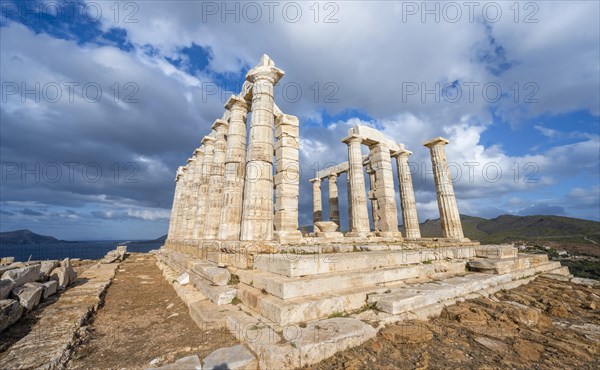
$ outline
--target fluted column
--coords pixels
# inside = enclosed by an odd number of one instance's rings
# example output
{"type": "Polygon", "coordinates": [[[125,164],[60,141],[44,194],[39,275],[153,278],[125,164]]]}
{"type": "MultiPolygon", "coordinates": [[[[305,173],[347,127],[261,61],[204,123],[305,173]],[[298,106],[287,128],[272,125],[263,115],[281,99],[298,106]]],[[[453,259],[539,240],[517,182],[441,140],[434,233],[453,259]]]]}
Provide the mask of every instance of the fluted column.
{"type": "Polygon", "coordinates": [[[226,148],[227,143],[225,138],[228,128],[228,122],[218,119],[212,126],[214,132],[215,141],[213,162],[211,167],[207,201],[207,212],[205,217],[204,234],[204,239],[216,239],[218,235],[223,195],[224,171],[226,148]]]}
{"type": "Polygon", "coordinates": [[[352,229],[352,191],[350,183],[350,176],[348,170],[346,173],[347,190],[348,212],[348,226],[350,232],[352,229]]]}
{"type": "Polygon", "coordinates": [[[366,172],[369,177],[369,190],[366,197],[370,200],[371,204],[371,214],[375,232],[379,231],[378,226],[378,218],[379,220],[378,211],[378,205],[377,198],[375,194],[376,180],[376,176],[375,169],[374,171],[369,163],[365,168],[366,172]]]}
{"type": "Polygon", "coordinates": [[[284,74],[282,70],[276,68],[272,60],[264,54],[259,64],[247,73],[246,79],[253,83],[252,90],[252,109],[247,157],[241,232],[241,240],[271,240],[273,236],[273,171],[274,139],[273,135],[274,127],[274,110],[273,87],[284,74]]]}
{"type": "Polygon", "coordinates": [[[275,147],[276,167],[276,172],[274,181],[275,193],[274,236],[279,242],[286,243],[298,241],[302,238],[302,234],[298,229],[298,212],[300,171],[299,162],[299,121],[297,117],[285,114],[277,116],[275,133],[276,139],[275,147]]]}
{"type": "Polygon", "coordinates": [[[420,229],[417,213],[416,204],[413,187],[411,174],[408,159],[412,152],[407,150],[401,150],[393,153],[397,164],[399,187],[403,222],[406,238],[413,239],[421,238],[420,229]]]}
{"type": "Polygon", "coordinates": [[[223,240],[240,240],[245,170],[246,146],[247,127],[246,122],[248,111],[248,104],[244,99],[238,96],[231,96],[225,106],[226,109],[230,111],[230,116],[227,137],[227,146],[225,160],[224,187],[218,239],[223,240]]]}
{"type": "Polygon", "coordinates": [[[391,162],[390,149],[387,144],[380,142],[370,146],[370,156],[371,166],[376,173],[376,177],[375,195],[377,199],[378,207],[378,219],[377,223],[378,235],[387,237],[402,238],[401,234],[398,229],[398,214],[395,193],[395,188],[391,162]]]}
{"type": "Polygon", "coordinates": [[[329,220],[335,222],[339,227],[340,223],[339,202],[337,182],[338,174],[332,174],[328,176],[329,184],[329,220]]]}
{"type": "Polygon", "coordinates": [[[194,167],[196,163],[196,158],[193,156],[187,159],[186,183],[184,196],[183,198],[182,217],[180,217],[181,222],[179,228],[180,239],[185,240],[189,240],[189,236],[187,232],[189,222],[191,222],[191,213],[193,209],[192,198],[193,193],[192,188],[194,173],[194,167]]]}
{"type": "MultiPolygon", "coordinates": [[[[316,222],[322,221],[322,208],[321,181],[318,177],[310,180],[313,185],[313,223],[318,223],[316,222]]],[[[316,228],[313,229],[316,231],[316,228]]]]}
{"type": "Polygon", "coordinates": [[[193,239],[204,239],[205,219],[206,221],[209,195],[209,188],[210,176],[214,158],[215,138],[211,136],[205,136],[202,141],[202,143],[204,150],[204,157],[200,175],[198,191],[198,197],[196,207],[195,218],[193,232],[193,239]]]}
{"type": "Polygon", "coordinates": [[[194,233],[194,229],[198,204],[199,194],[198,189],[199,191],[201,176],[204,153],[203,149],[197,148],[194,152],[194,161],[192,164],[190,176],[190,188],[189,207],[186,214],[185,233],[185,239],[191,240],[196,239],[194,233]]]}
{"type": "Polygon", "coordinates": [[[363,166],[363,160],[361,150],[362,138],[356,135],[352,135],[341,140],[348,145],[349,169],[349,173],[351,190],[352,218],[351,232],[346,235],[350,236],[366,236],[370,234],[370,229],[367,204],[363,166]]]}
{"type": "Polygon", "coordinates": [[[430,149],[434,179],[443,234],[445,238],[460,239],[464,238],[460,217],[454,192],[449,170],[444,146],[450,142],[442,137],[437,137],[423,144],[430,149]]]}
{"type": "Polygon", "coordinates": [[[174,240],[175,238],[176,219],[177,219],[180,202],[183,185],[182,184],[183,181],[180,182],[183,174],[183,166],[178,167],[178,168],[175,180],[175,188],[172,206],[170,219],[167,240],[174,240]]]}

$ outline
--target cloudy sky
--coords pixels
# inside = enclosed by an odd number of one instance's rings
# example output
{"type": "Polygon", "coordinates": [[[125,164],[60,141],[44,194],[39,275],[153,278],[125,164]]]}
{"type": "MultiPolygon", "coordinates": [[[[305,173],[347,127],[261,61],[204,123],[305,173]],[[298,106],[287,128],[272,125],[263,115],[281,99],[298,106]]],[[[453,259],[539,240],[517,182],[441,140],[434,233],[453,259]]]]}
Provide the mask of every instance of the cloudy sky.
{"type": "MultiPolygon", "coordinates": [[[[308,180],[316,170],[347,159],[347,147],[339,140],[356,124],[374,126],[415,153],[411,157],[419,220],[438,217],[428,151],[421,143],[438,135],[450,140],[447,150],[461,213],[489,218],[508,213],[517,215],[552,214],[600,220],[600,46],[599,3],[595,1],[469,2],[336,1],[332,2],[90,1],[3,1],[0,25],[0,66],[2,89],[0,116],[1,164],[0,231],[26,228],[65,239],[120,239],[153,238],[166,234],[177,166],[183,164],[223,112],[223,104],[232,92],[238,92],[247,72],[266,52],[286,74],[276,89],[276,102],[284,112],[298,116],[301,124],[301,163],[300,224],[311,224],[312,191],[308,180]]],[[[340,181],[342,215],[346,211],[345,186],[340,181]]]]}

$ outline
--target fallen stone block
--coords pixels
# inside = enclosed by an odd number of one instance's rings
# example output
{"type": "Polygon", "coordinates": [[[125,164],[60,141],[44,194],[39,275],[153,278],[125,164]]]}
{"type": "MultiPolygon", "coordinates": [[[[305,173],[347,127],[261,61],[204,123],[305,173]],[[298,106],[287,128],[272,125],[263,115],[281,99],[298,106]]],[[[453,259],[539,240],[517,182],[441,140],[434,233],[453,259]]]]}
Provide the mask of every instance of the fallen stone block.
{"type": "Polygon", "coordinates": [[[9,279],[4,279],[0,280],[0,299],[3,300],[7,298],[10,294],[10,292],[14,289],[15,285],[14,281],[13,281],[9,279]]]}
{"type": "Polygon", "coordinates": [[[0,300],[0,333],[13,324],[18,321],[21,316],[23,312],[23,308],[17,300],[9,299],[4,300],[0,300]]]}
{"type": "Polygon", "coordinates": [[[57,282],[57,286],[59,290],[63,290],[66,289],[69,284],[69,278],[70,278],[69,274],[64,266],[59,266],[52,270],[50,274],[49,279],[57,282]]]}
{"type": "Polygon", "coordinates": [[[50,274],[52,270],[59,266],[59,261],[55,260],[51,260],[49,261],[42,261],[40,265],[40,275],[39,280],[43,281],[47,281],[49,278],[50,274]]]}
{"type": "Polygon", "coordinates": [[[13,289],[13,295],[18,298],[19,302],[25,310],[29,311],[36,307],[39,303],[41,299],[43,292],[43,288],[40,284],[36,284],[28,283],[20,287],[13,289]]]}
{"type": "Polygon", "coordinates": [[[120,245],[119,247],[118,245],[116,250],[119,256],[119,260],[122,261],[125,259],[127,252],[127,246],[125,245],[120,245]]]}
{"type": "Polygon", "coordinates": [[[145,370],[153,369],[168,370],[201,370],[202,368],[200,360],[197,355],[191,355],[193,356],[188,356],[180,359],[171,364],[156,368],[149,368],[145,370]]]}
{"type": "Polygon", "coordinates": [[[45,299],[52,295],[56,293],[58,289],[58,282],[53,280],[42,283],[43,289],[43,299],[45,299]]]}
{"type": "Polygon", "coordinates": [[[190,283],[190,278],[188,273],[183,273],[177,278],[177,282],[181,285],[186,285],[190,283]]]}
{"type": "Polygon", "coordinates": [[[5,272],[16,269],[26,267],[26,266],[24,263],[20,262],[16,262],[14,263],[9,264],[11,265],[4,266],[0,266],[0,277],[4,275],[5,272]]]}
{"type": "Polygon", "coordinates": [[[0,259],[0,264],[5,265],[9,265],[15,262],[15,257],[3,257],[1,258],[0,259]]]}
{"type": "Polygon", "coordinates": [[[71,261],[69,258],[65,258],[62,262],[61,260],[61,266],[65,268],[66,272],[69,276],[69,280],[68,285],[70,285],[74,284],[77,280],[77,274],[75,270],[74,270],[72,266],[71,261]]]}
{"type": "Polygon", "coordinates": [[[15,269],[8,271],[3,274],[2,279],[10,279],[15,283],[15,287],[19,287],[27,283],[36,281],[39,277],[40,273],[40,265],[39,264],[26,267],[15,269]]]}
{"type": "Polygon", "coordinates": [[[204,360],[204,370],[211,370],[228,369],[231,370],[255,370],[257,367],[257,362],[255,356],[243,345],[237,345],[232,347],[218,349],[207,356],[204,360]]]}

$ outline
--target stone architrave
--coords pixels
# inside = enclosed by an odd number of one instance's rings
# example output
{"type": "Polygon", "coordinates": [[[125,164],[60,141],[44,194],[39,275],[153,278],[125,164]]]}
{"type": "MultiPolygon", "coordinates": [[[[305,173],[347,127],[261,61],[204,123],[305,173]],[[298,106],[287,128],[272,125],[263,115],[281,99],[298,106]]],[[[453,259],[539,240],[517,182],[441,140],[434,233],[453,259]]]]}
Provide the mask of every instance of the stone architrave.
{"type": "Polygon", "coordinates": [[[378,231],[378,235],[387,237],[402,238],[398,228],[398,215],[395,194],[395,189],[391,164],[390,149],[386,143],[381,142],[371,145],[370,150],[370,157],[371,165],[376,174],[375,177],[376,180],[375,193],[378,205],[377,210],[378,218],[376,228],[378,231]]]}
{"type": "Polygon", "coordinates": [[[362,237],[370,235],[370,229],[367,204],[363,165],[363,160],[361,152],[362,138],[357,135],[351,135],[341,140],[348,145],[349,172],[351,192],[352,218],[351,231],[346,235],[353,237],[362,237]]]}
{"type": "Polygon", "coordinates": [[[338,189],[337,184],[337,178],[338,178],[337,174],[332,174],[328,176],[329,194],[329,220],[337,224],[339,229],[340,224],[339,201],[338,189]]]}
{"type": "Polygon", "coordinates": [[[204,221],[204,239],[212,240],[218,238],[219,226],[221,218],[221,214],[223,195],[224,175],[226,151],[227,142],[226,141],[226,136],[228,129],[228,122],[219,119],[215,121],[212,128],[215,134],[215,141],[213,161],[210,172],[207,201],[206,199],[207,210],[204,221]]]}
{"type": "Polygon", "coordinates": [[[274,100],[273,93],[274,85],[280,80],[285,72],[275,67],[274,63],[267,55],[263,55],[259,64],[248,72],[246,79],[252,83],[252,105],[246,168],[246,176],[245,180],[241,232],[241,240],[273,240],[273,220],[274,216],[273,191],[274,119],[274,100]]]}
{"type": "Polygon", "coordinates": [[[406,238],[411,239],[417,239],[421,238],[420,229],[418,218],[410,168],[409,166],[408,159],[412,152],[404,149],[393,153],[393,157],[395,157],[397,165],[402,215],[403,222],[406,238]]]}
{"type": "Polygon", "coordinates": [[[451,179],[446,155],[444,146],[450,142],[446,139],[441,137],[437,137],[423,144],[430,149],[433,171],[435,185],[442,229],[444,237],[454,239],[463,239],[464,237],[459,213],[451,179]]]}
{"type": "Polygon", "coordinates": [[[195,210],[195,214],[193,230],[193,239],[197,240],[204,238],[205,221],[207,216],[207,210],[210,176],[212,168],[214,157],[215,141],[217,140],[212,136],[205,136],[202,141],[202,145],[204,150],[204,156],[198,185],[198,196],[195,210]]]}
{"type": "Polygon", "coordinates": [[[315,224],[318,222],[322,221],[322,202],[321,183],[321,179],[317,178],[309,180],[313,185],[313,223],[315,224]]]}
{"type": "Polygon", "coordinates": [[[246,148],[248,103],[242,97],[232,95],[224,107],[230,111],[229,125],[227,136],[227,146],[225,158],[225,166],[223,196],[220,224],[219,228],[218,239],[223,240],[240,240],[244,185],[246,148]]]}
{"type": "Polygon", "coordinates": [[[167,238],[169,240],[175,240],[175,227],[179,204],[183,187],[180,182],[183,172],[183,166],[179,166],[177,172],[175,179],[175,190],[173,200],[173,202],[169,224],[167,238]]]}
{"type": "Polygon", "coordinates": [[[285,114],[280,114],[276,119],[276,124],[275,135],[277,140],[275,144],[276,172],[274,181],[275,187],[275,200],[274,233],[275,239],[282,243],[299,241],[302,237],[302,233],[298,229],[299,177],[300,179],[299,154],[299,121],[297,117],[285,114]]]}

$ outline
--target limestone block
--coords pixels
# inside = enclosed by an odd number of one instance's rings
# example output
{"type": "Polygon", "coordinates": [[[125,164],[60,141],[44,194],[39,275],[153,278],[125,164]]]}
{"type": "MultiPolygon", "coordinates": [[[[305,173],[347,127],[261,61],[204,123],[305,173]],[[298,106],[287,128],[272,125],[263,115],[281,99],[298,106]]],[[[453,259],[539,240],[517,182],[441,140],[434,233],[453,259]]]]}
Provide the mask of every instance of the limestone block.
{"type": "Polygon", "coordinates": [[[501,245],[482,245],[475,247],[475,253],[477,257],[486,258],[498,258],[502,259],[509,258],[513,258],[517,257],[518,249],[510,244],[503,244],[501,245]]]}
{"type": "Polygon", "coordinates": [[[257,369],[257,362],[255,356],[250,352],[246,346],[242,345],[236,345],[236,346],[215,350],[204,359],[204,370],[211,370],[228,369],[233,370],[253,370],[257,369]]]}
{"type": "Polygon", "coordinates": [[[23,308],[17,300],[9,299],[0,300],[0,333],[13,324],[19,320],[23,312],[23,308]]]}
{"type": "Polygon", "coordinates": [[[58,266],[60,261],[56,260],[51,260],[49,261],[42,261],[40,265],[40,278],[38,278],[42,281],[47,281],[52,270],[58,266]]]}
{"type": "Polygon", "coordinates": [[[15,283],[15,287],[19,287],[29,282],[33,282],[39,279],[40,271],[40,264],[33,265],[8,271],[3,274],[2,279],[10,279],[15,283]]]}
{"type": "Polygon", "coordinates": [[[116,252],[117,251],[119,255],[119,259],[122,261],[124,260],[127,253],[127,246],[125,245],[119,245],[121,246],[117,246],[116,252]]]}
{"type": "Polygon", "coordinates": [[[183,273],[177,278],[177,282],[181,285],[186,285],[190,283],[190,278],[188,273],[183,273]]]}
{"type": "Polygon", "coordinates": [[[50,296],[56,293],[58,289],[58,282],[53,280],[52,280],[42,283],[43,289],[43,299],[45,299],[50,296]]]}
{"type": "Polygon", "coordinates": [[[109,251],[101,261],[101,263],[106,264],[117,262],[119,261],[120,257],[120,255],[118,251],[114,250],[110,251],[109,251]]]}
{"type": "Polygon", "coordinates": [[[65,259],[61,261],[61,267],[64,267],[69,276],[69,280],[68,284],[70,285],[74,284],[77,280],[77,274],[75,270],[73,268],[71,262],[69,258],[65,258],[65,259]]]}
{"type": "Polygon", "coordinates": [[[370,325],[354,318],[331,318],[312,323],[304,328],[299,328],[294,332],[294,338],[289,338],[295,347],[299,349],[301,365],[303,366],[317,363],[327,358],[332,356],[336,353],[359,345],[376,336],[377,330],[370,325]]]}
{"type": "Polygon", "coordinates": [[[14,281],[13,281],[9,279],[1,279],[0,282],[0,300],[3,300],[9,297],[11,291],[14,289],[15,285],[14,281]]]}
{"type": "Polygon", "coordinates": [[[217,286],[211,285],[204,279],[200,278],[196,278],[191,280],[195,287],[209,299],[217,305],[221,305],[230,304],[233,299],[236,295],[236,289],[232,288],[228,286],[217,286]]]}
{"type": "Polygon", "coordinates": [[[315,223],[316,228],[317,226],[318,231],[325,232],[334,232],[338,230],[339,226],[339,225],[332,221],[320,221],[315,223]]]}
{"type": "Polygon", "coordinates": [[[299,137],[299,126],[281,125],[277,125],[275,128],[275,137],[278,138],[286,136],[299,137]]]}
{"type": "Polygon", "coordinates": [[[190,356],[184,357],[178,360],[171,364],[156,368],[149,368],[145,370],[151,370],[149,369],[156,370],[158,369],[163,370],[201,370],[202,368],[200,358],[196,355],[192,355],[190,356]]]}
{"type": "Polygon", "coordinates": [[[9,264],[11,265],[5,266],[0,266],[0,276],[4,276],[4,273],[8,271],[20,268],[26,267],[27,266],[23,263],[21,262],[18,262],[14,263],[9,264]]]}
{"type": "Polygon", "coordinates": [[[0,264],[5,265],[9,265],[15,262],[15,257],[3,257],[1,258],[0,259],[0,264]]]}
{"type": "Polygon", "coordinates": [[[29,283],[27,283],[22,286],[18,287],[13,290],[13,295],[18,298],[20,304],[25,310],[29,311],[36,307],[39,303],[42,297],[43,292],[43,288],[40,283],[36,285],[29,283]]]}
{"type": "Polygon", "coordinates": [[[64,266],[60,266],[54,269],[51,271],[49,278],[51,280],[57,281],[58,287],[59,290],[63,290],[66,289],[69,284],[70,275],[64,266]]]}
{"type": "Polygon", "coordinates": [[[231,275],[227,269],[220,267],[215,266],[211,264],[202,262],[196,262],[189,265],[189,270],[207,280],[212,284],[216,285],[221,286],[227,285],[230,279],[231,275]]]}

